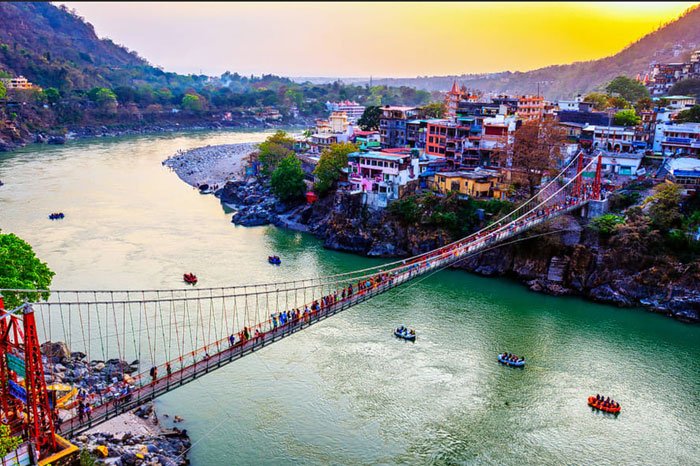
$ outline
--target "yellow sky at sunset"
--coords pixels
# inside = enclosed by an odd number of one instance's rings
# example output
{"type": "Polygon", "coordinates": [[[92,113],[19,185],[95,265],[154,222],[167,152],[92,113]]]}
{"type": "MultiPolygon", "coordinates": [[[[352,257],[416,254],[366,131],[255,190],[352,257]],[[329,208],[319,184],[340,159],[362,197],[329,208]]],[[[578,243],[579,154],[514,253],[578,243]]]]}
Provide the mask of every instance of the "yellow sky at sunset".
{"type": "Polygon", "coordinates": [[[613,54],[665,22],[675,18],[696,2],[520,3],[368,3],[361,2],[325,3],[67,3],[94,25],[100,37],[109,37],[168,70],[186,73],[199,72],[215,75],[228,70],[246,74],[272,73],[289,76],[404,77],[534,69],[544,66],[599,58],[613,54]]]}

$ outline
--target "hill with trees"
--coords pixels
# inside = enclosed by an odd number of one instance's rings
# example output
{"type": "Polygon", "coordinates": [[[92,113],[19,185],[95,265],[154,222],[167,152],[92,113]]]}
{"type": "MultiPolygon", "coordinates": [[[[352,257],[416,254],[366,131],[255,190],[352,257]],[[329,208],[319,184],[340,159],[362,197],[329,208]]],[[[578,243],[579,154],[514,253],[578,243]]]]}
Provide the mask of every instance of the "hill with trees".
{"type": "Polygon", "coordinates": [[[496,73],[455,75],[438,77],[425,77],[393,79],[373,79],[374,83],[393,86],[407,85],[430,91],[449,89],[454,80],[467,87],[492,92],[517,94],[536,93],[539,85],[540,92],[549,98],[562,98],[597,90],[616,76],[623,75],[634,77],[639,73],[645,73],[653,62],[680,62],[688,59],[691,52],[700,48],[700,7],[696,6],[689,9],[679,18],[634,42],[615,55],[597,60],[550,66],[526,72],[514,72],[508,71],[496,73]]]}

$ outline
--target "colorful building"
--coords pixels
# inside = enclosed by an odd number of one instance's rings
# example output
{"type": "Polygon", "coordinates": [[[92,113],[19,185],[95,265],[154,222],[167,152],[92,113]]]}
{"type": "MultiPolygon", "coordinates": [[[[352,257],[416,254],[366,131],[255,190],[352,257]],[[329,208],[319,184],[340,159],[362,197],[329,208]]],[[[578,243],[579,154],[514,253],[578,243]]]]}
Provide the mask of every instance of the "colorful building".
{"type": "Polygon", "coordinates": [[[14,78],[1,78],[0,80],[4,85],[6,89],[11,90],[20,90],[41,89],[30,82],[23,76],[19,76],[14,78]]]}
{"type": "Polygon", "coordinates": [[[507,186],[502,182],[503,176],[499,171],[481,168],[477,168],[471,171],[466,171],[438,172],[434,175],[433,188],[438,192],[442,194],[447,194],[453,192],[474,198],[495,198],[499,199],[504,198],[507,192],[507,186]]]}
{"type": "Polygon", "coordinates": [[[666,124],[657,124],[657,136],[660,132],[660,138],[658,135],[654,145],[659,145],[663,156],[678,156],[682,155],[696,157],[700,157],[700,123],[666,124]]]}
{"type": "Polygon", "coordinates": [[[518,98],[517,109],[517,116],[525,121],[535,120],[539,120],[543,118],[545,107],[544,97],[540,96],[523,95],[518,98]]]}
{"type": "Polygon", "coordinates": [[[416,107],[392,106],[388,105],[382,108],[382,114],[380,118],[380,128],[381,148],[404,147],[407,145],[407,122],[412,119],[417,115],[418,111],[416,107]]]}
{"type": "Polygon", "coordinates": [[[393,200],[400,198],[407,184],[414,181],[417,183],[420,170],[418,150],[403,150],[398,149],[390,152],[355,152],[348,155],[348,181],[350,185],[351,193],[370,193],[376,196],[368,197],[368,202],[375,207],[384,207],[393,200]]]}

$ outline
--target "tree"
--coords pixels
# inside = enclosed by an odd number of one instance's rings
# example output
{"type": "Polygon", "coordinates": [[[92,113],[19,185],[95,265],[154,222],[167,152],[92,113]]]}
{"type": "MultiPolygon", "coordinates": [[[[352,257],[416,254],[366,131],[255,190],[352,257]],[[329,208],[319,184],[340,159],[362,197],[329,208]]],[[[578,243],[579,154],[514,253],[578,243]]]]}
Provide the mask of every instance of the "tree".
{"type": "Polygon", "coordinates": [[[442,118],[447,114],[447,109],[445,103],[440,101],[430,103],[424,107],[422,107],[422,111],[425,118],[442,118]]]}
{"type": "Polygon", "coordinates": [[[340,143],[338,144],[333,144],[322,152],[317,166],[313,172],[317,180],[314,187],[320,195],[324,195],[332,188],[334,183],[339,179],[343,169],[347,168],[348,164],[348,155],[357,150],[356,145],[349,143],[340,143]]]}
{"type": "Polygon", "coordinates": [[[50,105],[54,105],[58,103],[60,100],[60,93],[57,89],[53,87],[49,87],[49,88],[43,90],[43,94],[46,99],[46,100],[50,105]]]}
{"type": "Polygon", "coordinates": [[[4,99],[6,96],[7,91],[5,86],[3,82],[0,81],[0,99],[4,99]]]}
{"type": "Polygon", "coordinates": [[[201,100],[198,95],[191,94],[187,94],[182,97],[181,105],[183,109],[196,112],[203,110],[203,105],[201,100]]]}
{"type": "Polygon", "coordinates": [[[374,130],[378,130],[380,121],[379,121],[382,114],[382,109],[378,106],[367,106],[362,115],[358,121],[358,125],[365,131],[374,130]]]}
{"type": "Polygon", "coordinates": [[[0,458],[4,458],[7,454],[15,450],[20,446],[22,442],[22,438],[18,436],[12,436],[10,428],[8,425],[0,424],[0,458]]]}
{"type": "Polygon", "coordinates": [[[624,109],[629,108],[631,107],[630,103],[624,98],[619,96],[610,96],[608,99],[608,108],[624,109]]]}
{"type": "Polygon", "coordinates": [[[669,91],[669,95],[684,95],[695,96],[696,98],[700,98],[700,78],[687,78],[679,81],[672,86],[669,91]]]}
{"type": "Polygon", "coordinates": [[[557,172],[558,165],[562,158],[562,146],[566,141],[565,131],[552,120],[532,120],[524,123],[515,132],[512,147],[506,146],[499,150],[494,151],[492,156],[502,166],[506,166],[510,163],[513,168],[524,172],[531,197],[535,194],[536,187],[541,180],[542,176],[557,172]]]}
{"type": "Polygon", "coordinates": [[[679,227],[683,218],[680,208],[681,200],[681,190],[680,186],[674,183],[663,183],[655,187],[655,194],[649,197],[644,201],[644,205],[649,205],[648,214],[653,226],[662,231],[667,231],[673,228],[679,227]]]}
{"type": "Polygon", "coordinates": [[[609,94],[618,93],[623,98],[631,102],[636,102],[642,98],[649,98],[650,96],[649,92],[645,86],[639,82],[626,76],[618,76],[608,83],[606,90],[609,94]]]}
{"type": "MultiPolygon", "coordinates": [[[[30,245],[14,234],[4,234],[0,233],[0,288],[11,289],[48,289],[55,273],[50,270],[46,263],[40,261],[36,256],[30,245]]],[[[6,309],[13,309],[22,304],[24,298],[33,301],[37,301],[41,298],[48,299],[48,293],[33,293],[23,294],[4,292],[4,300],[6,309]]]]}
{"type": "Polygon", "coordinates": [[[274,194],[281,200],[285,202],[297,200],[303,196],[305,189],[304,174],[300,161],[294,154],[290,154],[281,160],[272,174],[270,183],[274,194]]]}
{"type": "Polygon", "coordinates": [[[591,92],[584,97],[584,102],[588,102],[593,104],[593,109],[600,111],[604,110],[608,107],[608,103],[609,99],[607,95],[599,92],[591,92]]]}
{"type": "Polygon", "coordinates": [[[293,155],[294,139],[289,136],[285,131],[278,131],[270,136],[263,142],[259,146],[259,160],[262,166],[261,168],[262,174],[268,176],[274,172],[280,162],[289,155],[293,155]]]}
{"type": "Polygon", "coordinates": [[[695,122],[696,123],[700,123],[700,105],[695,105],[689,109],[683,110],[678,113],[675,119],[676,122],[687,123],[695,122]]]}
{"type": "Polygon", "coordinates": [[[641,117],[637,115],[635,109],[625,109],[617,112],[614,116],[613,121],[614,125],[621,126],[634,126],[638,125],[641,121],[641,117]]]}

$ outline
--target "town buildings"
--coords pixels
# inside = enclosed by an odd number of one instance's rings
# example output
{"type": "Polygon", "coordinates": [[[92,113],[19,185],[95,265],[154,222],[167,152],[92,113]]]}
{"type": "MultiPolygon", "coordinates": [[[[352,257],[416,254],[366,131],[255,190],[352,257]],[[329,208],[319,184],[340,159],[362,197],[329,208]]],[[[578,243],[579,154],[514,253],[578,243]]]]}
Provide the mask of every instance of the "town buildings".
{"type": "Polygon", "coordinates": [[[339,111],[331,113],[329,119],[320,119],[316,120],[316,131],[310,136],[312,152],[319,153],[332,144],[343,142],[348,142],[354,133],[353,127],[348,120],[348,115],[344,112],[339,111]]]}
{"type": "Polygon", "coordinates": [[[667,94],[674,84],[685,79],[696,78],[700,78],[700,50],[696,50],[691,55],[689,62],[671,63],[654,63],[650,72],[646,74],[643,79],[639,74],[636,79],[644,84],[652,96],[661,96],[667,94]]]}
{"type": "Polygon", "coordinates": [[[543,117],[545,109],[545,104],[543,96],[533,96],[523,95],[518,98],[517,105],[517,116],[523,120],[523,121],[538,120],[543,117]]]}
{"type": "Polygon", "coordinates": [[[685,156],[700,157],[700,123],[687,123],[681,124],[665,123],[657,124],[656,136],[654,146],[665,156],[685,156]]]}

